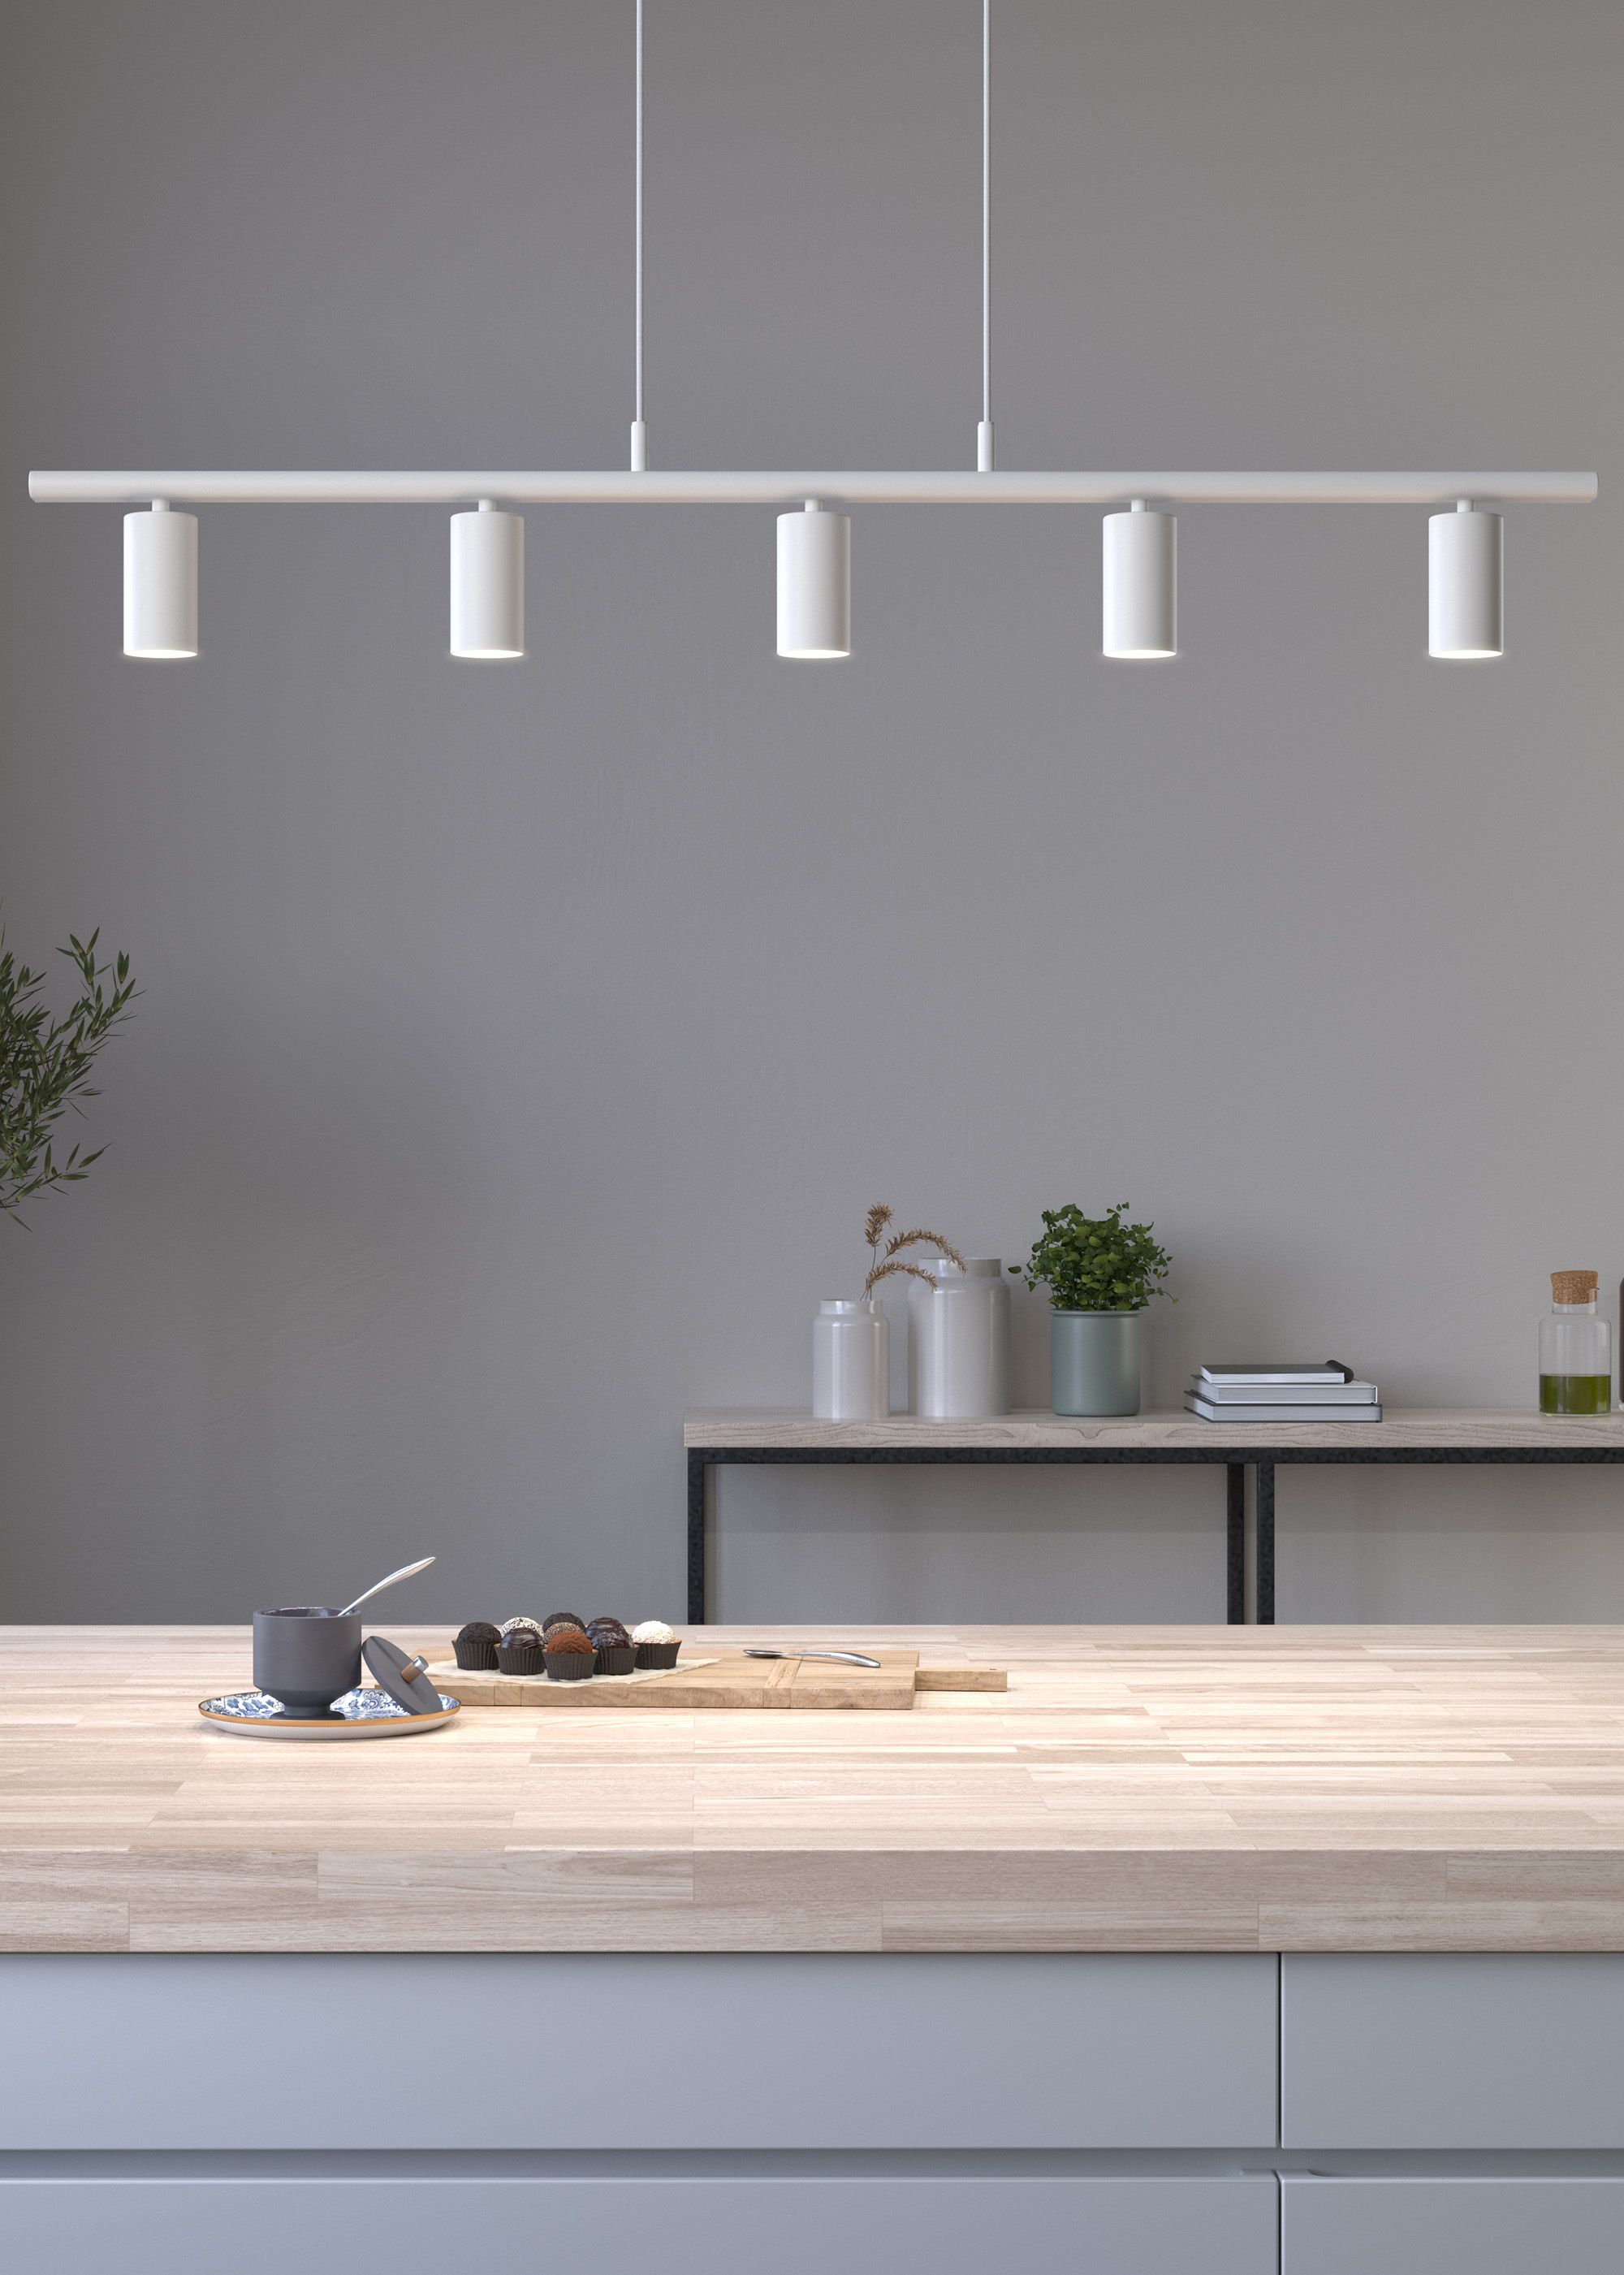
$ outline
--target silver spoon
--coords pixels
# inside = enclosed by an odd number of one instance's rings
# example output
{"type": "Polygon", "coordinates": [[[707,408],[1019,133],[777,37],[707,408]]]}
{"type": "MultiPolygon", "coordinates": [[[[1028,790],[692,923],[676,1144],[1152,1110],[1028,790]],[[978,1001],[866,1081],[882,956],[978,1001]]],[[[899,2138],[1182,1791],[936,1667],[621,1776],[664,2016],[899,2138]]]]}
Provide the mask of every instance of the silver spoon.
{"type": "Polygon", "coordinates": [[[744,1655],[756,1659],[811,1659],[835,1660],[878,1669],[881,1663],[879,1659],[855,1652],[835,1651],[789,1651],[775,1649],[746,1647],[744,1655]]]}
{"type": "Polygon", "coordinates": [[[436,1561],[432,1555],[393,1572],[360,1594],[342,1610],[338,1616],[348,1615],[370,1599],[399,1582],[414,1576],[436,1561]]]}

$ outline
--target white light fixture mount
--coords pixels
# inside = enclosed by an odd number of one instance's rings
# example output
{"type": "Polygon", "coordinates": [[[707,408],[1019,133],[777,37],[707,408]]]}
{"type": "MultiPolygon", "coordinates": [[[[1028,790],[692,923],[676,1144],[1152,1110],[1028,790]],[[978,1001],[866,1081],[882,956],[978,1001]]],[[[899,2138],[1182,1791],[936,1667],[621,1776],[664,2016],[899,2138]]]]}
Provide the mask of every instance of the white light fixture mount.
{"type": "Polygon", "coordinates": [[[1502,517],[1462,496],[1454,512],[1435,514],[1429,522],[1429,654],[1435,659],[1456,661],[1487,660],[1503,654],[1503,583],[1502,517]]]}
{"type": "Polygon", "coordinates": [[[850,652],[850,567],[851,524],[845,514],[824,510],[820,500],[808,497],[801,510],[784,513],[777,520],[777,654],[786,659],[822,660],[848,657],[850,652]]]}
{"type": "Polygon", "coordinates": [[[1108,513],[1103,520],[1103,652],[1107,657],[1128,660],[1167,659],[1176,654],[1176,520],[1171,514],[1151,510],[1145,498],[1134,498],[1128,511],[1108,513]]]}
{"type": "Polygon", "coordinates": [[[1598,478],[1593,472],[1484,470],[1282,472],[1150,469],[1085,471],[850,470],[230,470],[35,471],[29,475],[29,494],[36,503],[138,505],[161,495],[193,505],[276,503],[465,505],[471,497],[500,496],[511,504],[751,504],[797,509],[814,495],[827,507],[860,503],[1084,505],[1128,510],[1136,496],[1167,505],[1389,504],[1456,510],[1459,503],[1582,504],[1596,501],[1598,478]]]}
{"type": "Polygon", "coordinates": [[[172,510],[168,495],[155,494],[157,485],[144,493],[152,499],[147,510],[126,514],[124,534],[124,653],[129,657],[158,660],[192,659],[198,654],[198,522],[194,514],[172,510]]]}
{"type": "Polygon", "coordinates": [[[497,510],[493,498],[480,497],[477,510],[453,514],[450,524],[449,652],[464,660],[517,659],[524,655],[524,522],[519,516],[497,510]]]}

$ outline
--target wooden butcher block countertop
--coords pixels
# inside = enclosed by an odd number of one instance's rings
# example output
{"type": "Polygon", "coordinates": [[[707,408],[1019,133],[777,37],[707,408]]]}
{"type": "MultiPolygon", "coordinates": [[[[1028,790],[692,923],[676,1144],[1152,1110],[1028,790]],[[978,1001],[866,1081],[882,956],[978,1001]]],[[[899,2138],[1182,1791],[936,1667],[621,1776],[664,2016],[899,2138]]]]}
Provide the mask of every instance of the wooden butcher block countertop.
{"type": "MultiPolygon", "coordinates": [[[[0,1950],[1624,1950],[1624,1631],[1613,1628],[926,1628],[701,1630],[691,1640],[917,1647],[925,1666],[991,1662],[1009,1668],[1008,1693],[925,1692],[905,1714],[468,1710],[443,1729],[385,1743],[267,1743],[205,1727],[195,1702],[249,1680],[244,1629],[0,1629],[0,1950]]],[[[439,1651],[449,1634],[391,1618],[387,1630],[410,1647],[439,1651]]]]}

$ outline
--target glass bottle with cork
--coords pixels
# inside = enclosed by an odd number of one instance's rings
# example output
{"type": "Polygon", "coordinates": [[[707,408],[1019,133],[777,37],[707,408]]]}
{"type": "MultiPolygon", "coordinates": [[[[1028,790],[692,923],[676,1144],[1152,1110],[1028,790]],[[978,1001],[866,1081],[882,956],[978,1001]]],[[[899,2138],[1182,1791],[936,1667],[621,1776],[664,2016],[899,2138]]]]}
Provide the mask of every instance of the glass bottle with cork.
{"type": "Polygon", "coordinates": [[[1607,1321],[1598,1315],[1598,1274],[1594,1271],[1560,1271],[1552,1273],[1552,1308],[1541,1324],[1539,1337],[1539,1406],[1543,1413],[1581,1415],[1607,1414],[1612,1409],[1611,1331],[1607,1321]]]}

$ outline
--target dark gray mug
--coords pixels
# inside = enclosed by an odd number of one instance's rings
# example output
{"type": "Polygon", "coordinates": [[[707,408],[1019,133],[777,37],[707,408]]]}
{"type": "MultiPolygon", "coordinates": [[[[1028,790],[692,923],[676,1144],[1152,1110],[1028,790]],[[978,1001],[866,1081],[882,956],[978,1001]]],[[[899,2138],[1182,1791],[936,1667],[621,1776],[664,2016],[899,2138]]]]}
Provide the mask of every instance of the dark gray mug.
{"type": "Polygon", "coordinates": [[[253,1614],[253,1679],[256,1688],[278,1700],[290,1714],[319,1715],[361,1682],[362,1619],[359,1614],[345,1614],[329,1607],[286,1607],[253,1614]]]}

